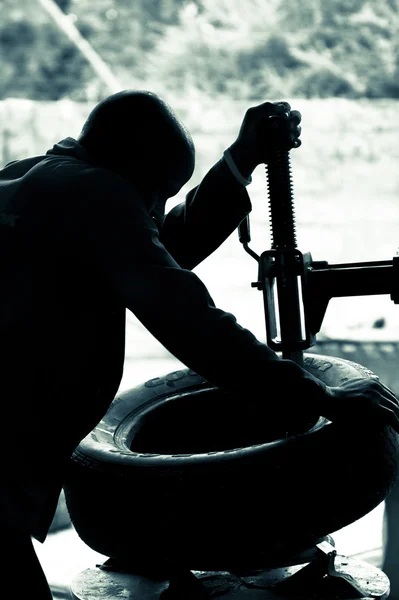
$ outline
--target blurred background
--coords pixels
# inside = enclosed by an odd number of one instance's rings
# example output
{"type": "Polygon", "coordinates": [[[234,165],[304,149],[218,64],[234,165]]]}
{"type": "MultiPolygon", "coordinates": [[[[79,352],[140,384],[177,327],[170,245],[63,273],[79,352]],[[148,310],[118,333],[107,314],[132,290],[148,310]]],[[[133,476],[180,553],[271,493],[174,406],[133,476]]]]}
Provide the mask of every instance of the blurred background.
{"type": "MultiPolygon", "coordinates": [[[[399,244],[399,135],[399,0],[267,0],[134,0],[0,0],[0,164],[44,152],[65,136],[77,137],[91,107],[108,95],[126,88],[148,89],[164,97],[185,122],[193,137],[197,152],[196,169],[191,181],[167,205],[167,209],[184,200],[186,192],[198,183],[228,145],[234,141],[247,107],[266,101],[285,100],[302,113],[302,147],[291,152],[299,250],[312,253],[313,259],[333,263],[392,259],[399,244]]],[[[399,309],[386,295],[331,300],[316,345],[311,351],[345,357],[369,367],[399,394],[399,309]]],[[[257,277],[257,263],[243,251],[235,232],[215,254],[196,269],[218,306],[234,314],[239,322],[265,341],[262,295],[249,286],[257,277]]],[[[128,313],[126,358],[122,390],[183,366],[128,313]]],[[[251,217],[252,248],[258,253],[271,248],[265,169],[259,166],[248,189],[254,207],[251,217]]],[[[363,547],[356,533],[356,550],[381,545],[381,507],[376,520],[363,527],[363,547]]],[[[38,548],[52,579],[66,577],[51,560],[51,540],[38,548]]],[[[69,527],[61,508],[53,532],[69,527]]]]}

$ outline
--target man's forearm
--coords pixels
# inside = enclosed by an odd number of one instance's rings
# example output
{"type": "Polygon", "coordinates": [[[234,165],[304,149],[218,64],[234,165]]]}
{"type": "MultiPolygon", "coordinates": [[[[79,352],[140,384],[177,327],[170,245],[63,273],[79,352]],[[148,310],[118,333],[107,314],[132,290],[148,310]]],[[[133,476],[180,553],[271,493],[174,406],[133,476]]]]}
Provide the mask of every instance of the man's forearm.
{"type": "Polygon", "coordinates": [[[252,155],[250,155],[236,140],[229,148],[230,153],[238,170],[245,179],[250,180],[252,174],[256,167],[256,165],[254,165],[252,155]]]}
{"type": "Polygon", "coordinates": [[[219,247],[235,229],[243,218],[252,210],[251,202],[245,187],[239,184],[223,159],[217,162],[207,173],[198,187],[188,193],[185,202],[175,207],[167,214],[160,232],[160,239],[168,251],[183,268],[192,269],[219,247]]]}

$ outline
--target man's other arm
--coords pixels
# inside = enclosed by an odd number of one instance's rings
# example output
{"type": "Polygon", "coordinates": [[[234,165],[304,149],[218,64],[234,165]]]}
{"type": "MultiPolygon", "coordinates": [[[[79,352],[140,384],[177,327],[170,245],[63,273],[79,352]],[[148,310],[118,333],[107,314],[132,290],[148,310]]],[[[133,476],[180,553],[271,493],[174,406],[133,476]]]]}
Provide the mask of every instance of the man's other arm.
{"type": "Polygon", "coordinates": [[[250,198],[245,187],[238,182],[222,158],[207,173],[200,184],[187,194],[185,202],[178,205],[168,212],[160,230],[160,240],[165,248],[180,266],[186,269],[192,269],[215,251],[232,233],[252,209],[250,198]]]}
{"type": "Polygon", "coordinates": [[[262,343],[248,330],[239,325],[234,316],[216,307],[205,285],[192,271],[182,268],[161,243],[157,229],[144,207],[144,202],[138,198],[131,198],[130,187],[125,195],[110,182],[102,181],[87,187],[84,193],[90,207],[86,230],[94,268],[102,273],[105,283],[120,300],[141,322],[144,326],[168,351],[184,364],[218,387],[233,394],[247,394],[249,385],[255,393],[261,392],[272,405],[282,397],[297,400],[298,393],[303,392],[307,403],[319,402],[324,396],[326,386],[293,362],[279,358],[268,346],[262,343]]]}

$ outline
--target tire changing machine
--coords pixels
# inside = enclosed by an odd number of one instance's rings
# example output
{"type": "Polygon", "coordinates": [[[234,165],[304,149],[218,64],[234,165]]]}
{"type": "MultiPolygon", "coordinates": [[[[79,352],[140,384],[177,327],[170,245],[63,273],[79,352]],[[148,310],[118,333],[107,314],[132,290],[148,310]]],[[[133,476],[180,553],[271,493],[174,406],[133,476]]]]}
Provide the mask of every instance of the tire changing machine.
{"type": "MultiPolygon", "coordinates": [[[[137,573],[127,559],[125,563],[111,559],[79,573],[70,585],[70,595],[73,600],[202,600],[214,598],[233,600],[384,600],[390,596],[390,582],[384,572],[369,563],[339,554],[330,535],[316,541],[314,546],[299,554],[283,557],[278,564],[269,563],[261,570],[250,572],[193,571],[176,568],[166,576],[152,571],[149,564],[147,573],[137,573]]],[[[266,325],[267,343],[273,350],[303,366],[303,351],[315,344],[330,298],[337,297],[389,294],[394,304],[399,304],[399,255],[388,261],[328,265],[325,261],[313,261],[310,253],[303,254],[298,250],[296,240],[293,194],[289,150],[281,149],[267,162],[266,170],[268,185],[272,241],[272,248],[259,256],[248,246],[250,239],[249,216],[239,226],[239,239],[245,249],[258,263],[258,280],[250,285],[263,292],[266,325]]]]}

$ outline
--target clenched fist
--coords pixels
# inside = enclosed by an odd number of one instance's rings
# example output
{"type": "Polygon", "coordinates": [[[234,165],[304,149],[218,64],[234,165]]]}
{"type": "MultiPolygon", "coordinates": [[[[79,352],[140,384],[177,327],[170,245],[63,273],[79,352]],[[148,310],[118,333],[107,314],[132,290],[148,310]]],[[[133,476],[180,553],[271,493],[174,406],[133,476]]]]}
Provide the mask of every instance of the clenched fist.
{"type": "Polygon", "coordinates": [[[252,107],[247,110],[235,141],[229,148],[230,152],[237,167],[243,176],[248,179],[258,164],[267,163],[271,154],[277,150],[290,150],[294,148],[298,148],[301,144],[300,136],[301,132],[300,122],[302,117],[300,111],[292,110],[290,104],[286,102],[266,102],[256,106],[252,107]]]}

